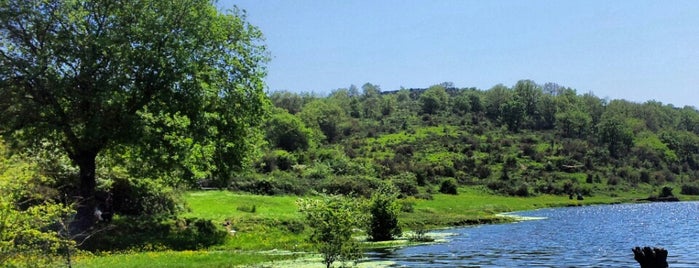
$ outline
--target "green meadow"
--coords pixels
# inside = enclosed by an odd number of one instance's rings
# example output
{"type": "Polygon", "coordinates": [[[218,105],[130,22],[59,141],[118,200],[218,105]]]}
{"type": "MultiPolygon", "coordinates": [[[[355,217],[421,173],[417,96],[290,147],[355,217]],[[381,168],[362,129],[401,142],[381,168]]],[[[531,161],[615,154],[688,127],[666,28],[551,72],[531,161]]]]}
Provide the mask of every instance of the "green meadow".
{"type": "MultiPolygon", "coordinates": [[[[252,266],[275,267],[321,265],[320,261],[315,254],[311,253],[311,246],[306,241],[307,230],[303,229],[302,216],[298,211],[296,201],[302,197],[292,196],[264,196],[223,191],[197,191],[185,193],[185,199],[190,210],[184,216],[210,219],[222,224],[228,219],[236,233],[228,238],[225,244],[198,251],[166,251],[105,253],[95,254],[86,253],[76,258],[74,267],[145,267],[157,263],[159,267],[241,267],[252,266]]],[[[474,224],[489,224],[511,222],[512,218],[499,216],[500,213],[551,207],[590,205],[629,202],[649,196],[647,192],[637,190],[606,195],[587,197],[583,201],[571,200],[565,196],[542,195],[533,197],[510,197],[494,195],[479,187],[460,187],[458,195],[435,194],[432,200],[412,199],[402,202],[412,202],[413,212],[401,212],[400,221],[406,230],[419,226],[435,229],[474,224]]],[[[367,248],[409,245],[406,239],[390,243],[362,243],[367,248]]],[[[363,232],[357,232],[357,239],[363,239],[363,232]]],[[[684,200],[688,200],[692,196],[680,196],[684,200]]]]}

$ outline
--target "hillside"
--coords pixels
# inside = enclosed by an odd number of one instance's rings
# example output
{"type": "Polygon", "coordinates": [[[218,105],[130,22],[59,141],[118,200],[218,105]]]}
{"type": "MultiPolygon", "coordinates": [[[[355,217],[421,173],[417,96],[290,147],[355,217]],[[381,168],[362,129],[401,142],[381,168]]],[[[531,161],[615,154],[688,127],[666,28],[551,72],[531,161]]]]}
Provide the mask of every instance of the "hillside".
{"type": "Polygon", "coordinates": [[[526,196],[543,194],[592,196],[639,188],[657,193],[662,186],[669,185],[685,194],[696,194],[699,171],[699,112],[693,107],[680,108],[654,101],[639,104],[623,100],[605,100],[591,93],[579,94],[573,89],[550,83],[539,85],[529,80],[522,80],[512,87],[497,85],[487,90],[456,88],[448,82],[428,88],[381,92],[378,86],[367,83],[360,88],[338,89],[326,97],[286,92],[273,92],[270,97],[274,106],[265,126],[267,144],[264,155],[254,166],[254,171],[228,181],[208,181],[207,186],[227,187],[259,194],[305,194],[312,190],[346,194],[369,195],[378,181],[389,180],[401,189],[403,195],[427,198],[444,184],[483,185],[499,195],[526,196]]]}

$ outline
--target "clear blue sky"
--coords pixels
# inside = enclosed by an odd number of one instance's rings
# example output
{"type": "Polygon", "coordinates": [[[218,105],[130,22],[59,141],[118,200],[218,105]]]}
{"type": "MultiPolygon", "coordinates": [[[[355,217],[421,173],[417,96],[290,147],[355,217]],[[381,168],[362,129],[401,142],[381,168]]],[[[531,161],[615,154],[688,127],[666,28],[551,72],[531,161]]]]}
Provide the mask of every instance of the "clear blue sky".
{"type": "Polygon", "coordinates": [[[577,89],[578,93],[592,92],[599,97],[620,98],[638,102],[656,100],[678,106],[691,105],[699,108],[699,1],[572,1],[562,0],[540,1],[467,1],[463,0],[375,1],[336,0],[320,1],[289,0],[219,0],[222,9],[236,6],[247,11],[248,20],[263,31],[272,59],[268,66],[267,84],[270,91],[284,90],[325,94],[337,88],[345,88],[352,84],[360,86],[366,82],[379,85],[382,90],[396,90],[400,88],[421,88],[444,82],[452,82],[458,87],[474,87],[486,89],[500,83],[511,87],[519,79],[531,79],[539,83],[554,82],[577,89]]]}

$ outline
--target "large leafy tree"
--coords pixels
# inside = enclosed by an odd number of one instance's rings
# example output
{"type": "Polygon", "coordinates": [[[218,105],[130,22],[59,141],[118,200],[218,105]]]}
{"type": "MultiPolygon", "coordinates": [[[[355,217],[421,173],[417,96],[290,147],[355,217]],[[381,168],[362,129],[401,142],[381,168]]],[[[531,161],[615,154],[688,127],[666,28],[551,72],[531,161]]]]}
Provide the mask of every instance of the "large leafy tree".
{"type": "Polygon", "coordinates": [[[265,125],[266,133],[266,138],[272,147],[282,149],[290,152],[300,150],[307,150],[312,143],[311,139],[312,133],[304,124],[302,120],[283,109],[275,108],[272,114],[268,119],[265,125]]]}
{"type": "Polygon", "coordinates": [[[318,130],[325,140],[329,143],[335,142],[341,136],[340,127],[341,123],[345,121],[346,117],[344,111],[342,108],[327,100],[314,100],[314,101],[307,103],[299,114],[300,117],[308,127],[318,130]]]}
{"type": "Polygon", "coordinates": [[[420,101],[423,113],[428,114],[435,114],[440,111],[445,109],[449,100],[449,96],[444,86],[440,85],[436,85],[429,88],[423,93],[421,94],[419,99],[420,101]]]}
{"type": "Polygon", "coordinates": [[[264,64],[267,59],[260,31],[246,22],[243,12],[236,10],[225,13],[219,11],[211,0],[180,0],[172,1],[138,0],[119,1],[103,0],[61,0],[27,1],[0,0],[0,112],[0,129],[8,141],[14,144],[30,145],[47,142],[60,146],[79,169],[79,187],[78,228],[89,228],[94,207],[96,158],[105,152],[120,149],[145,161],[155,159],[160,161],[154,168],[180,168],[192,177],[222,176],[240,166],[252,144],[254,135],[268,101],[263,91],[264,64]]]}
{"type": "Polygon", "coordinates": [[[498,119],[501,115],[503,108],[508,101],[513,98],[512,96],[513,94],[511,90],[502,84],[498,84],[488,90],[484,94],[484,106],[485,114],[492,119],[498,119]]]}
{"type": "Polygon", "coordinates": [[[633,137],[634,135],[631,128],[623,116],[608,112],[607,111],[603,116],[600,123],[597,126],[599,139],[602,143],[606,144],[611,156],[617,158],[621,156],[625,151],[633,146],[633,137]]]}

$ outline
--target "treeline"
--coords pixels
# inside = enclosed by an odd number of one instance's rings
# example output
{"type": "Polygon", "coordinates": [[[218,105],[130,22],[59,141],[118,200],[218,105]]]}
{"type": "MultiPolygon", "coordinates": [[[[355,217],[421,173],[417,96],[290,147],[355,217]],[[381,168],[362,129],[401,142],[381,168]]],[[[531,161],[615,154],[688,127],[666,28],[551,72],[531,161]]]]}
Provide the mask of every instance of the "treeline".
{"type": "Polygon", "coordinates": [[[273,105],[264,127],[266,142],[264,157],[254,163],[254,171],[239,177],[216,181],[205,181],[206,185],[229,188],[263,194],[305,194],[311,191],[368,196],[381,181],[391,181],[407,196],[429,197],[434,191],[446,191],[444,185],[483,185],[500,194],[525,196],[540,194],[571,194],[590,195],[639,187],[656,188],[665,185],[680,185],[684,194],[696,194],[699,170],[699,112],[693,107],[679,107],[655,101],[642,103],[602,99],[591,93],[580,94],[574,89],[551,83],[541,85],[529,80],[521,80],[511,87],[499,84],[487,90],[472,88],[457,88],[451,83],[444,83],[424,89],[405,89],[383,93],[378,86],[368,83],[359,88],[355,86],[336,90],[326,97],[282,91],[269,94],[273,105]]]}

